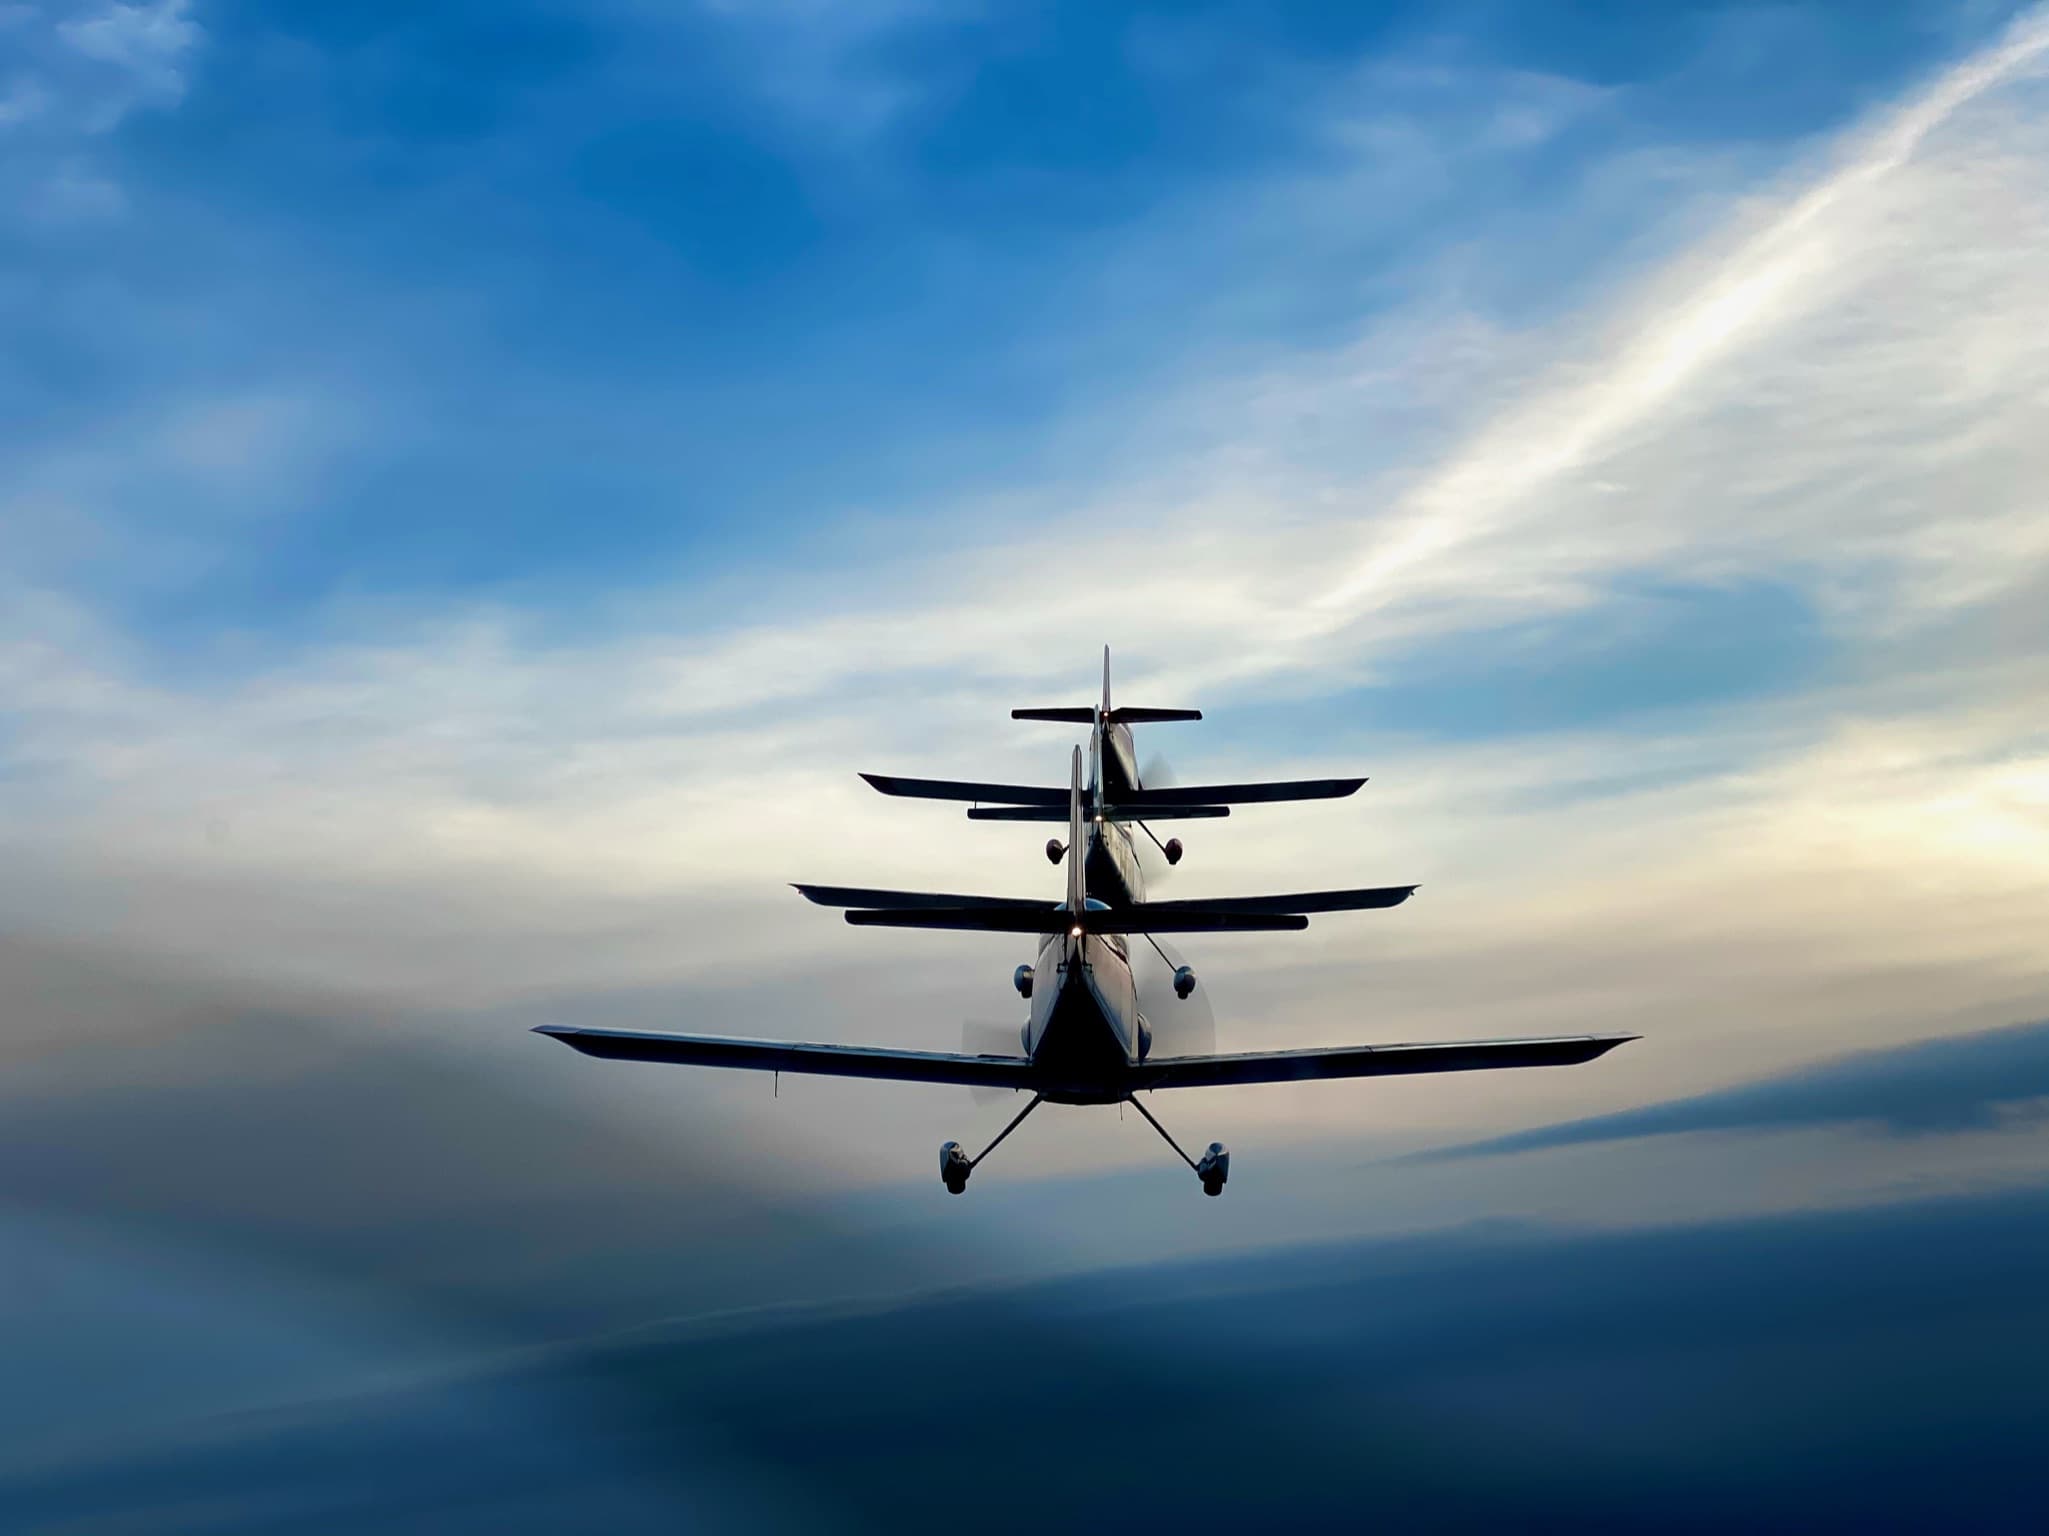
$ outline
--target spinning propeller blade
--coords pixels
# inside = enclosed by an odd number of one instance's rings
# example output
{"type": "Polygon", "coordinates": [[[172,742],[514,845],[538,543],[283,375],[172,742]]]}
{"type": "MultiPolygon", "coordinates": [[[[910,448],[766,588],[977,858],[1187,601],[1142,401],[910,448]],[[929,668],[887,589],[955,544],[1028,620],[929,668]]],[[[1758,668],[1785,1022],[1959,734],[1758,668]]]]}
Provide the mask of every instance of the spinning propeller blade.
{"type": "MultiPolygon", "coordinates": [[[[1168,882],[1176,868],[1169,863],[1159,847],[1144,828],[1133,828],[1133,843],[1149,893],[1168,882]]],[[[1140,782],[1146,788],[1171,788],[1178,782],[1165,754],[1154,753],[1140,767],[1140,782]]]]}
{"type": "MultiPolygon", "coordinates": [[[[963,1023],[961,1052],[966,1055],[1017,1058],[1023,1056],[1022,1025],[982,1020],[972,1020],[963,1023]]],[[[1000,1088],[970,1087],[969,1094],[976,1105],[986,1105],[1011,1100],[1016,1090],[1000,1088]]]]}
{"type": "Polygon", "coordinates": [[[1133,973],[1139,1010],[1151,1033],[1150,1057],[1207,1056],[1216,1050],[1216,1018],[1206,984],[1197,972],[1193,991],[1185,998],[1177,995],[1173,982],[1178,971],[1189,965],[1179,948],[1159,938],[1157,948],[1136,938],[1131,941],[1133,973]]]}

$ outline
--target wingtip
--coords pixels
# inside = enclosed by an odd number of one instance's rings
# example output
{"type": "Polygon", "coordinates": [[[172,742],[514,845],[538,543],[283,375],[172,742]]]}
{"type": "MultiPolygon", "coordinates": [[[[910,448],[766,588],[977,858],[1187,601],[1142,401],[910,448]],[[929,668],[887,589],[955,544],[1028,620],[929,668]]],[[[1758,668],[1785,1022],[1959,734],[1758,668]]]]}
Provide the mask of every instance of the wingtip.
{"type": "Polygon", "coordinates": [[[551,1023],[532,1027],[531,1032],[555,1038],[567,1038],[577,1033],[576,1027],[551,1023]]]}

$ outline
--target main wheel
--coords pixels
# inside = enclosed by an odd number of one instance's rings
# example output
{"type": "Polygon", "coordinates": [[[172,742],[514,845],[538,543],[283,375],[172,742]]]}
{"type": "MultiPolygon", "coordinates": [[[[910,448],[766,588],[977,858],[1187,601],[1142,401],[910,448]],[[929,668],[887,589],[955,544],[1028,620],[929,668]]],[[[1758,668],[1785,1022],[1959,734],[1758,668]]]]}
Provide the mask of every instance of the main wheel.
{"type": "Polygon", "coordinates": [[[1206,1196],[1215,1197],[1220,1195],[1224,1186],[1224,1181],[1220,1179],[1205,1179],[1201,1185],[1206,1196]]]}
{"type": "Polygon", "coordinates": [[[950,1194],[958,1195],[964,1193],[966,1187],[966,1180],[947,1179],[944,1184],[950,1194]]]}

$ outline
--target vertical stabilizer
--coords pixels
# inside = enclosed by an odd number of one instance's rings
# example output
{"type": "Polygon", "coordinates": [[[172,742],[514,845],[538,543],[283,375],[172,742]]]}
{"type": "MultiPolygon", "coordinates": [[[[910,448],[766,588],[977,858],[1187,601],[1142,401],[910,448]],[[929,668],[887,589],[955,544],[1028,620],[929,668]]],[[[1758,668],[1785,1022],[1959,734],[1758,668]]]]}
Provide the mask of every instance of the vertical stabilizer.
{"type": "Polygon", "coordinates": [[[1084,910],[1086,842],[1084,837],[1082,763],[1081,749],[1077,745],[1072,754],[1072,770],[1069,809],[1069,839],[1066,853],[1067,883],[1066,905],[1069,911],[1078,915],[1084,910]]]}
{"type": "Polygon", "coordinates": [[[1103,671],[1101,700],[1090,733],[1090,758],[1088,766],[1089,810],[1099,818],[1105,801],[1103,792],[1105,765],[1109,750],[1107,735],[1111,728],[1112,706],[1110,672],[1110,648],[1106,643],[1103,653],[1103,671]]]}

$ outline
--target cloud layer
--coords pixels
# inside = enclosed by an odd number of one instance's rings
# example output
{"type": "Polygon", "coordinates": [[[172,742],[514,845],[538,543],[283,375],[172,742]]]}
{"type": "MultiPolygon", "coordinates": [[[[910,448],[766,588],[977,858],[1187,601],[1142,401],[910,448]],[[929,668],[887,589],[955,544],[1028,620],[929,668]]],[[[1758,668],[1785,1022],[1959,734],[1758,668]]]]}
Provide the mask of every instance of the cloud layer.
{"type": "Polygon", "coordinates": [[[1901,1136],[1997,1128],[2049,1099],[2049,1024],[2035,1023],[1860,1054],[1769,1080],[1614,1114],[1593,1117],[1421,1155],[1423,1160],[1501,1155],[1559,1147],[1714,1131],[1751,1132],[1835,1126],[1867,1126],[1901,1136]]]}

